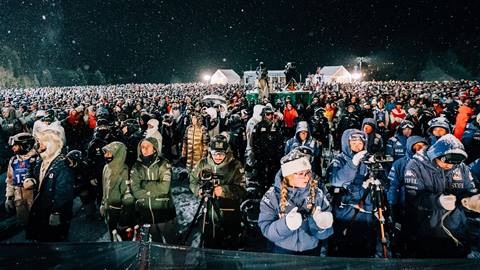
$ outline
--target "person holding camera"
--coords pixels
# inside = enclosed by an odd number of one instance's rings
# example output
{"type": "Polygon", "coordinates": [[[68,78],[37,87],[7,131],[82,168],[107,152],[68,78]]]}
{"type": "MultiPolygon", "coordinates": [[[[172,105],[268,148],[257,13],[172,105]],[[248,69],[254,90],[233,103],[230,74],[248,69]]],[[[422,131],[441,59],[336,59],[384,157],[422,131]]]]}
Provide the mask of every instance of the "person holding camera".
{"type": "Polygon", "coordinates": [[[239,236],[241,232],[241,224],[240,205],[246,195],[244,169],[240,161],[234,158],[226,137],[222,135],[216,135],[211,141],[208,148],[209,152],[208,156],[200,161],[190,175],[190,188],[193,193],[203,199],[207,195],[212,205],[208,209],[207,228],[205,232],[204,239],[205,247],[228,249],[238,249],[239,240],[239,236]]]}
{"type": "Polygon", "coordinates": [[[330,166],[327,171],[327,176],[332,186],[333,192],[333,213],[335,217],[334,234],[329,243],[329,256],[354,257],[373,257],[375,253],[377,234],[372,198],[367,189],[368,185],[367,181],[368,169],[364,161],[368,153],[366,149],[367,138],[364,132],[356,129],[348,129],[343,133],[341,141],[342,152],[334,157],[330,166]]]}
{"type": "Polygon", "coordinates": [[[138,158],[132,168],[130,173],[131,187],[133,194],[136,199],[136,206],[140,224],[151,224],[150,232],[153,241],[159,242],[174,243],[176,240],[176,213],[174,204],[171,195],[171,189],[172,167],[170,162],[159,154],[158,149],[158,140],[153,137],[149,137],[140,141],[138,148],[138,158]]]}
{"type": "Polygon", "coordinates": [[[333,221],[333,217],[331,213],[331,208],[326,195],[319,187],[319,179],[313,174],[309,156],[297,149],[294,149],[281,159],[281,169],[276,176],[274,186],[269,189],[265,194],[260,204],[260,212],[258,224],[264,236],[273,243],[273,252],[285,254],[306,255],[320,255],[320,248],[319,241],[326,239],[333,233],[332,225],[333,221]]]}
{"type": "Polygon", "coordinates": [[[478,229],[474,229],[467,220],[467,216],[475,212],[480,213],[480,195],[474,195],[478,192],[474,185],[472,175],[468,167],[463,162],[467,157],[464,147],[456,137],[450,134],[446,134],[439,138],[437,142],[428,149],[425,159],[413,159],[407,164],[405,172],[406,204],[407,229],[409,237],[408,242],[409,255],[418,258],[465,258],[470,253],[471,245],[479,240],[472,233],[478,234],[478,229]]]}

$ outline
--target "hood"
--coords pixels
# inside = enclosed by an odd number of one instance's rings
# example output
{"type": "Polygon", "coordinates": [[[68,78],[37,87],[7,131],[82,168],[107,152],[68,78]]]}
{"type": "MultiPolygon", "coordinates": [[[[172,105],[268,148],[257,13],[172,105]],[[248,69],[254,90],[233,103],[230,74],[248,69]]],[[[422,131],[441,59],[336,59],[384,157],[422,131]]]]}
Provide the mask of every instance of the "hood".
{"type": "Polygon", "coordinates": [[[373,128],[375,133],[376,127],[376,122],[374,118],[365,118],[362,123],[362,129],[363,131],[363,127],[367,124],[371,125],[373,128]]]}
{"type": "Polygon", "coordinates": [[[300,141],[299,136],[299,132],[303,131],[307,131],[308,132],[307,141],[310,137],[310,132],[308,123],[305,121],[299,121],[297,125],[295,136],[298,141],[300,141]]]}
{"type": "Polygon", "coordinates": [[[149,125],[153,126],[152,130],[158,130],[159,122],[157,119],[151,119],[146,123],[149,125]]]}
{"type": "Polygon", "coordinates": [[[423,137],[415,135],[413,135],[407,139],[406,146],[406,153],[408,157],[408,158],[412,158],[414,154],[412,150],[413,145],[414,145],[420,142],[425,142],[423,143],[428,144],[426,139],[423,137]]]}
{"type": "Polygon", "coordinates": [[[345,130],[342,136],[341,141],[342,153],[348,157],[351,158],[353,157],[353,153],[350,149],[349,144],[349,137],[355,134],[363,135],[364,138],[366,138],[366,136],[364,132],[357,129],[348,129],[346,130],[345,130]]]}
{"type": "Polygon", "coordinates": [[[127,149],[125,145],[121,142],[115,141],[103,147],[102,149],[104,152],[107,151],[111,152],[113,156],[113,160],[109,163],[106,165],[112,169],[117,168],[121,168],[121,167],[125,162],[127,153],[127,149]]]}
{"type": "Polygon", "coordinates": [[[442,117],[432,118],[428,123],[428,125],[429,127],[427,131],[430,135],[434,127],[440,127],[444,128],[449,132],[447,133],[451,133],[450,124],[446,118],[442,117]]]}
{"type": "Polygon", "coordinates": [[[46,150],[39,154],[43,160],[51,160],[60,154],[63,147],[65,143],[65,133],[63,128],[60,123],[61,122],[56,121],[49,125],[41,126],[35,134],[36,139],[41,143],[46,144],[46,150]]]}
{"type": "Polygon", "coordinates": [[[16,112],[14,108],[7,108],[3,109],[6,110],[7,114],[7,116],[5,120],[13,120],[17,118],[16,116],[16,112]]]}
{"type": "Polygon", "coordinates": [[[258,121],[258,122],[262,120],[261,114],[263,109],[266,106],[260,105],[255,105],[253,110],[253,114],[252,118],[253,118],[258,121]]]}
{"type": "Polygon", "coordinates": [[[139,141],[137,148],[137,159],[138,161],[142,161],[141,158],[141,144],[143,141],[147,141],[151,143],[152,143],[153,146],[157,153],[157,156],[160,155],[159,150],[158,144],[158,140],[156,138],[152,137],[148,137],[139,141]]]}
{"type": "Polygon", "coordinates": [[[430,147],[427,152],[428,158],[433,161],[436,158],[443,156],[447,154],[460,154],[465,156],[465,158],[469,156],[466,154],[463,144],[456,137],[451,134],[446,134],[437,140],[437,142],[430,147]]]}

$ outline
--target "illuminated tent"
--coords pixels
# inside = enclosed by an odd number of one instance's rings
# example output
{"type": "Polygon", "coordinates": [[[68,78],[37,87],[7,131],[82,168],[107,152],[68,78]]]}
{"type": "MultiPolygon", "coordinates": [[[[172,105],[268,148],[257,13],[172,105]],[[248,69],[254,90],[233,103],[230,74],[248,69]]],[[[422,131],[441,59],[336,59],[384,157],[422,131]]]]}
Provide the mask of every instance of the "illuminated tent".
{"type": "Polygon", "coordinates": [[[345,67],[341,66],[324,66],[319,72],[320,78],[321,76],[321,81],[325,83],[350,83],[352,80],[352,75],[345,67]]]}
{"type": "Polygon", "coordinates": [[[240,76],[233,70],[231,69],[219,69],[212,75],[210,80],[210,84],[239,84],[241,80],[240,76]]]}

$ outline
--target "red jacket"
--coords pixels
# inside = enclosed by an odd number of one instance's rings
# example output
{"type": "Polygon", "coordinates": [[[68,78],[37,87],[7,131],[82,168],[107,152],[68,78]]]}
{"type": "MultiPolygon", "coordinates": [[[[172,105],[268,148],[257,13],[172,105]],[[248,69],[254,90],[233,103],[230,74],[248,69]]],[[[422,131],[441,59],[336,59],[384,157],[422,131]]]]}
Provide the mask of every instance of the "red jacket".
{"type": "Polygon", "coordinates": [[[473,114],[474,113],[473,109],[467,106],[463,105],[458,109],[458,114],[457,114],[454,132],[454,136],[460,140],[462,140],[462,137],[466,126],[468,121],[473,114]]]}
{"type": "Polygon", "coordinates": [[[294,126],[294,121],[298,116],[298,114],[295,108],[292,107],[292,109],[288,110],[286,107],[283,114],[285,126],[288,128],[293,128],[294,126]]]}

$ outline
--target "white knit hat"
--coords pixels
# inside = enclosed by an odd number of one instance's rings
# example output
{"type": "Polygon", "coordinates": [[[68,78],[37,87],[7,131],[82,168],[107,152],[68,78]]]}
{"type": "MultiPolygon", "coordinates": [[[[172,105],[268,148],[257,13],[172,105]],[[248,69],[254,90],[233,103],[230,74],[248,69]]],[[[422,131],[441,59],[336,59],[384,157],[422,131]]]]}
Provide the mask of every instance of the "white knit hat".
{"type": "Polygon", "coordinates": [[[298,172],[309,170],[311,170],[311,165],[308,158],[306,157],[303,157],[289,161],[286,162],[281,165],[281,169],[282,173],[283,176],[287,176],[298,172]]]}

